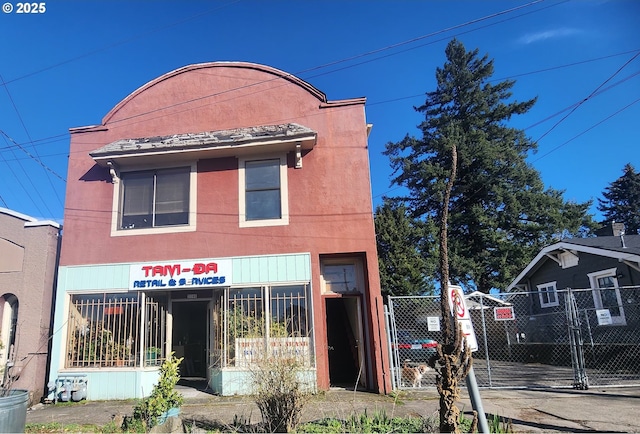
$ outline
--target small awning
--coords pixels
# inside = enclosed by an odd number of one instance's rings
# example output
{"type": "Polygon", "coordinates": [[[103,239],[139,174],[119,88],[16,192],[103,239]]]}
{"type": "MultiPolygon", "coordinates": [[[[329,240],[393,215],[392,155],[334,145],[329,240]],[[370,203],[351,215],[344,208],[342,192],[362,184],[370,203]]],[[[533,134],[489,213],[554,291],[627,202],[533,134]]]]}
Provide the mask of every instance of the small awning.
{"type": "Polygon", "coordinates": [[[97,164],[105,167],[109,161],[115,162],[120,167],[139,164],[160,163],[164,161],[192,161],[201,159],[216,158],[262,153],[284,152],[310,150],[316,145],[317,132],[298,124],[291,123],[277,125],[259,126],[226,130],[132,139],[124,139],[116,141],[89,153],[97,164]]]}

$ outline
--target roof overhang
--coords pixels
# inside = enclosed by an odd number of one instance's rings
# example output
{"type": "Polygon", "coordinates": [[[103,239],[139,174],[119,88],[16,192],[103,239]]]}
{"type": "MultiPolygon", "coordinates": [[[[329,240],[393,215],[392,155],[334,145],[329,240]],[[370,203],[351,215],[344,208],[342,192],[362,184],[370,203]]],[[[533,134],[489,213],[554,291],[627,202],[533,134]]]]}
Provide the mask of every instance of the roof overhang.
{"type": "Polygon", "coordinates": [[[640,255],[596,247],[579,245],[568,242],[559,242],[542,249],[538,254],[528,265],[512,282],[505,291],[509,292],[522,282],[540,262],[549,258],[554,259],[558,253],[568,251],[572,253],[579,252],[600,256],[612,258],[629,265],[640,272],[640,255]]]}
{"type": "Polygon", "coordinates": [[[251,127],[235,129],[144,138],[118,140],[89,153],[97,164],[104,167],[114,163],[121,167],[163,163],[167,161],[176,162],[264,153],[283,152],[295,152],[299,153],[313,149],[317,140],[317,132],[297,123],[251,127]]]}

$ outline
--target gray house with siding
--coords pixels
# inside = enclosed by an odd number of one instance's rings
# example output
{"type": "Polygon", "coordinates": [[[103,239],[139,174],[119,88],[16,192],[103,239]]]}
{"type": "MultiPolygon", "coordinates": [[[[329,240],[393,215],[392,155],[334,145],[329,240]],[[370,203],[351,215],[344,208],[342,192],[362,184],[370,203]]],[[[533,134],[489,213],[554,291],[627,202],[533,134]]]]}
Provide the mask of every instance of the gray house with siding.
{"type": "Polygon", "coordinates": [[[569,310],[573,311],[587,349],[593,353],[592,360],[608,357],[622,357],[627,363],[629,358],[640,359],[640,235],[624,235],[623,229],[614,224],[608,234],[590,238],[565,239],[544,248],[537,255],[506,289],[516,306],[517,330],[526,337],[522,342],[526,349],[526,358],[547,363],[551,359],[558,360],[558,354],[565,354],[564,347],[568,341],[569,310]]]}

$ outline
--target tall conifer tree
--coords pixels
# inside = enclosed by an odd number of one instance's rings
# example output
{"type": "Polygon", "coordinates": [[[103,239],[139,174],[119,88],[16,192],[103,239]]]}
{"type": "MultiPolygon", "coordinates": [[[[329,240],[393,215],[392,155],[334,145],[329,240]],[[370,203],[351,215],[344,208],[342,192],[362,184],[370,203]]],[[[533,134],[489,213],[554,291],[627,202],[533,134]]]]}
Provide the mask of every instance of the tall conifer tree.
{"type": "Polygon", "coordinates": [[[423,221],[410,217],[404,204],[396,204],[386,199],[383,204],[377,207],[375,213],[375,223],[382,294],[398,296],[432,294],[434,287],[435,257],[433,253],[435,248],[423,221]]]}
{"type": "Polygon", "coordinates": [[[625,224],[625,232],[628,234],[636,234],[640,233],[640,173],[636,172],[634,168],[631,164],[626,164],[623,170],[623,175],[608,186],[602,194],[604,199],[598,198],[598,210],[602,212],[605,219],[602,223],[620,222],[625,224]]]}
{"type": "Polygon", "coordinates": [[[422,138],[406,137],[401,142],[387,144],[385,154],[389,156],[394,170],[393,182],[408,188],[410,194],[403,198],[414,216],[439,225],[439,215],[443,201],[446,181],[451,169],[450,139],[453,133],[457,144],[458,172],[456,181],[452,188],[448,222],[450,280],[488,293],[493,288],[504,288],[524,267],[543,245],[562,235],[572,236],[592,228],[591,216],[585,214],[591,203],[568,203],[563,200],[562,191],[544,188],[539,174],[526,160],[528,154],[536,149],[536,144],[527,137],[524,132],[506,125],[512,116],[525,113],[535,104],[535,98],[522,102],[510,101],[514,81],[490,82],[493,72],[493,60],[478,56],[478,50],[467,51],[461,42],[454,39],[448,45],[445,52],[447,60],[442,68],[436,68],[437,89],[426,94],[425,104],[415,109],[426,116],[420,127],[422,138]]]}

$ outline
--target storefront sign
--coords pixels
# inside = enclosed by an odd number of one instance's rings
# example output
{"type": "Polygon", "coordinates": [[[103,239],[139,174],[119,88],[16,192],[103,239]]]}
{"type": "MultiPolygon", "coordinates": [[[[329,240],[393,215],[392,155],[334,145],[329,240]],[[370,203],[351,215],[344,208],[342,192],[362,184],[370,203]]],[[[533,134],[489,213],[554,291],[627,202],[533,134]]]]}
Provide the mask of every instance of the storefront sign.
{"type": "Polygon", "coordinates": [[[235,341],[235,367],[251,367],[264,360],[266,356],[283,359],[293,359],[305,366],[309,366],[311,361],[310,338],[306,337],[289,337],[285,338],[269,338],[267,348],[265,348],[265,338],[237,338],[235,341]]]}
{"type": "Polygon", "coordinates": [[[232,282],[231,275],[231,259],[206,259],[204,260],[194,260],[186,262],[150,263],[132,264],[130,268],[129,289],[133,290],[144,289],[189,289],[199,287],[229,286],[232,282]]]}

